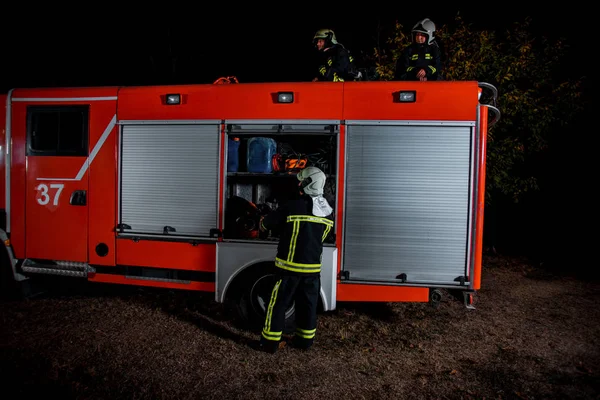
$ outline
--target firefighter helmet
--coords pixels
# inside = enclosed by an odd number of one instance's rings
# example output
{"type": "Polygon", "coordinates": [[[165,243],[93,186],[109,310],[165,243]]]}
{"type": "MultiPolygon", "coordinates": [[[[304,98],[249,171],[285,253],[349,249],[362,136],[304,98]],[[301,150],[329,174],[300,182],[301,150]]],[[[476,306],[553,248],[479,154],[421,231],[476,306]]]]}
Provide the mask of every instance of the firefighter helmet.
{"type": "Polygon", "coordinates": [[[326,44],[325,47],[329,47],[334,44],[338,43],[336,39],[335,33],[332,30],[328,29],[319,29],[315,34],[313,38],[313,44],[314,42],[315,44],[318,39],[324,39],[326,44]]]}
{"type": "Polygon", "coordinates": [[[325,185],[326,179],[325,175],[320,169],[316,167],[310,166],[300,171],[297,175],[298,180],[300,181],[300,185],[302,189],[307,195],[314,196],[319,196],[323,195],[323,190],[325,185]]]}
{"type": "Polygon", "coordinates": [[[418,32],[427,35],[427,44],[431,44],[435,39],[433,35],[436,29],[435,25],[428,17],[416,23],[412,30],[413,38],[414,41],[415,34],[418,32]]]}

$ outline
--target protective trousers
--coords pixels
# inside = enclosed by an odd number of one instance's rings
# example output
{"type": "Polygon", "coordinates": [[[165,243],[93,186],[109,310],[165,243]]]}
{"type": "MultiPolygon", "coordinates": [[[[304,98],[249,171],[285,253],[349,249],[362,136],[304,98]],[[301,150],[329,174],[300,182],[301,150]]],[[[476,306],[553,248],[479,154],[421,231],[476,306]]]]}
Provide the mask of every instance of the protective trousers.
{"type": "Polygon", "coordinates": [[[318,299],[320,288],[320,274],[306,276],[298,275],[283,275],[274,285],[269,303],[267,307],[265,321],[261,336],[261,343],[266,347],[277,346],[282,337],[285,324],[285,313],[291,302],[295,301],[295,319],[296,327],[293,342],[294,347],[307,349],[313,344],[316,331],[318,299]]]}

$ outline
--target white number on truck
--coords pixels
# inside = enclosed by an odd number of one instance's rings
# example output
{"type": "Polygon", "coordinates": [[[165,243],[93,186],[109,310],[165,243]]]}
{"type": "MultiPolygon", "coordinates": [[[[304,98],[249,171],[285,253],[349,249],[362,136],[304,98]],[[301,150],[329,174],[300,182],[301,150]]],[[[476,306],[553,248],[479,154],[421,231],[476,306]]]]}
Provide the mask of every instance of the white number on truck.
{"type": "Polygon", "coordinates": [[[48,204],[52,195],[51,190],[55,190],[53,194],[53,204],[54,206],[58,205],[60,195],[64,187],[64,184],[53,184],[47,185],[42,183],[38,185],[36,189],[40,194],[36,201],[41,205],[45,205],[48,204]]]}

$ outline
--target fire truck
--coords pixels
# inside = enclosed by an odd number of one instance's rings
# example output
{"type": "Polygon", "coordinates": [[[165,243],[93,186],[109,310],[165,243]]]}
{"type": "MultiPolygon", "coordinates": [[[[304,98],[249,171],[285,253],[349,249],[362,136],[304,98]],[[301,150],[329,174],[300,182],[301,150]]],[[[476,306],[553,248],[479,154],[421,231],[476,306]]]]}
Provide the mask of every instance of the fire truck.
{"type": "MultiPolygon", "coordinates": [[[[245,321],[261,321],[273,281],[277,233],[261,234],[255,222],[297,190],[297,171],[313,164],[327,175],[325,196],[333,208],[333,233],[323,246],[320,303],[321,311],[335,310],[338,302],[439,302],[444,289],[456,293],[467,308],[473,308],[473,297],[481,285],[487,130],[500,119],[495,86],[478,81],[445,81],[427,82],[367,81],[338,83],[312,82],[209,84],[130,87],[16,88],[3,95],[2,167],[0,193],[3,289],[22,285],[44,274],[63,275],[91,282],[210,292],[218,303],[232,302],[245,321]]],[[[293,316],[293,303],[286,315],[293,316]]]]}

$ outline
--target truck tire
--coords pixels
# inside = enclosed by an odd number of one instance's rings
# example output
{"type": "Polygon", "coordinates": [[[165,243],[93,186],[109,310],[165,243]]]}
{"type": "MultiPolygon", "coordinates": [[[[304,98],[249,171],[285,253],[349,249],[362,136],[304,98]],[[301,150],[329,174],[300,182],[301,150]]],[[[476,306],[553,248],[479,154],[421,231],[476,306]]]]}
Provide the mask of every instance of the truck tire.
{"type": "MultiPolygon", "coordinates": [[[[237,296],[234,297],[235,307],[237,316],[241,323],[253,331],[259,332],[263,326],[266,313],[266,309],[270,300],[272,289],[275,283],[276,276],[273,270],[275,266],[270,266],[264,269],[264,263],[262,268],[254,268],[252,272],[249,272],[238,278],[236,288],[237,296]]],[[[286,311],[286,321],[284,333],[291,334],[295,328],[295,324],[294,320],[295,316],[294,304],[292,303],[286,311]]]]}

